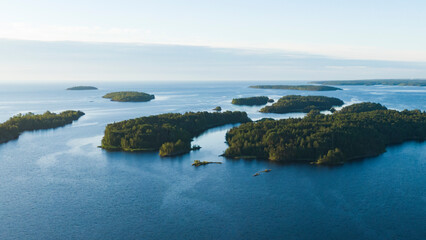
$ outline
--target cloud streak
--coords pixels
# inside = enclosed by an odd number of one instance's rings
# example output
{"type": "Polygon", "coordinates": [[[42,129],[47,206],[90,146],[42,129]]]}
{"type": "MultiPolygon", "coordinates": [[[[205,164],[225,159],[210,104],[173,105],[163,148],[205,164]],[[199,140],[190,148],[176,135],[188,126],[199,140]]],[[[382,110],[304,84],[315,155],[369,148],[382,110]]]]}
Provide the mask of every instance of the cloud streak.
{"type": "Polygon", "coordinates": [[[250,49],[268,51],[276,51],[299,52],[310,54],[316,54],[339,58],[352,59],[386,60],[393,61],[415,61],[426,62],[426,52],[421,50],[414,51],[362,46],[357,46],[337,44],[328,44],[300,43],[281,41],[276,42],[270,41],[266,42],[246,41],[243,39],[236,42],[228,40],[223,42],[212,40],[207,40],[193,35],[190,40],[172,36],[162,33],[153,31],[149,29],[90,26],[69,26],[59,25],[31,24],[23,22],[0,22],[0,39],[32,40],[41,41],[63,41],[117,43],[150,44],[177,45],[192,46],[203,46],[217,48],[229,48],[250,49]]]}
{"type": "Polygon", "coordinates": [[[426,74],[426,63],[420,62],[384,61],[372,60],[355,60],[335,58],[318,55],[284,51],[226,48],[217,48],[194,46],[122,43],[53,42],[11,40],[0,40],[0,81],[4,82],[13,81],[126,81],[213,80],[308,80],[341,79],[390,78],[424,78],[426,74]]]}

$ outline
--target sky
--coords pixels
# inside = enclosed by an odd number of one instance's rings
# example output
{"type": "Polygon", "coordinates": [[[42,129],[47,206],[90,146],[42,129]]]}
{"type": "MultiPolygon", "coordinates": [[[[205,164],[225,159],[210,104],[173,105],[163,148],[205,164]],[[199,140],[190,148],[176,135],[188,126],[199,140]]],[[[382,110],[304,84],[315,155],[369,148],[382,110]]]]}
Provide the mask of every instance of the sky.
{"type": "Polygon", "coordinates": [[[330,0],[305,0],[293,1],[281,0],[245,1],[173,0],[120,0],[75,0],[71,1],[53,0],[0,0],[0,81],[48,81],[127,80],[131,81],[146,80],[306,80],[333,79],[386,78],[426,78],[426,0],[396,0],[364,0],[352,1],[330,0]]]}

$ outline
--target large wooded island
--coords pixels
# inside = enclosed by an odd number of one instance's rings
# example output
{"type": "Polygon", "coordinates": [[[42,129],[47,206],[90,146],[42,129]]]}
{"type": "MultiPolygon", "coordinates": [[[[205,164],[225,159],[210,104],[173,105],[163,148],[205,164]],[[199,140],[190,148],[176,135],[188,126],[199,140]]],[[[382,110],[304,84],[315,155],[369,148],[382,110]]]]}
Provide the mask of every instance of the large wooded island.
{"type": "Polygon", "coordinates": [[[121,92],[115,92],[109,93],[103,96],[103,98],[108,98],[112,100],[110,101],[127,102],[146,102],[156,98],[154,97],[156,96],[146,93],[142,92],[128,91],[125,91],[121,92]]]}
{"type": "Polygon", "coordinates": [[[113,151],[155,151],[160,150],[160,156],[168,156],[186,153],[191,150],[191,142],[192,138],[211,128],[227,124],[238,123],[243,123],[251,121],[245,112],[233,112],[228,111],[221,113],[195,112],[190,112],[183,114],[175,113],[171,113],[138,118],[115,123],[107,125],[104,136],[102,140],[102,148],[113,151]]]}
{"type": "Polygon", "coordinates": [[[337,98],[321,96],[305,96],[293,95],[289,95],[281,98],[276,102],[270,106],[267,106],[261,109],[260,112],[269,113],[285,113],[298,112],[302,112],[306,113],[312,110],[330,110],[334,106],[340,106],[344,104],[344,102],[337,98]]]}
{"type": "Polygon", "coordinates": [[[288,162],[311,162],[319,164],[340,164],[350,160],[379,155],[385,151],[386,146],[410,140],[424,141],[426,137],[426,113],[418,110],[404,111],[389,110],[380,104],[368,103],[361,103],[346,107],[341,110],[329,115],[324,115],[314,110],[303,118],[276,120],[265,119],[261,121],[246,123],[230,130],[226,135],[226,139],[229,146],[223,156],[234,158],[257,158],[288,162]]]}
{"type": "Polygon", "coordinates": [[[43,114],[38,115],[31,113],[23,114],[19,114],[10,118],[9,120],[1,124],[0,125],[0,144],[18,138],[21,133],[25,131],[30,131],[34,130],[47,129],[59,127],[69,124],[78,119],[85,114],[80,111],[65,111],[58,114],[47,111],[43,114]]]}

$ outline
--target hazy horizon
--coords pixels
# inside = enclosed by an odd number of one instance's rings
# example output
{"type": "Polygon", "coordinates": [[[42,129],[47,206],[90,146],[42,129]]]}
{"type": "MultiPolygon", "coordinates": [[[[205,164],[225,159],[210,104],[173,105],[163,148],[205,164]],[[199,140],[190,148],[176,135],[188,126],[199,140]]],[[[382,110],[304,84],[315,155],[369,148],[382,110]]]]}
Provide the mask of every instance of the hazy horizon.
{"type": "Polygon", "coordinates": [[[130,82],[141,81],[290,81],[337,80],[402,78],[407,79],[417,79],[426,77],[426,62],[415,62],[345,59],[305,53],[259,49],[218,48],[195,46],[156,44],[114,43],[98,43],[63,41],[46,41],[10,40],[0,39],[0,81],[4,83],[31,82],[95,82],[102,81],[107,82],[126,81],[130,82]]]}
{"type": "Polygon", "coordinates": [[[388,78],[426,78],[426,22],[424,16],[425,2],[420,0],[394,1],[363,0],[354,2],[305,0],[301,2],[272,0],[263,2],[235,0],[231,2],[220,0],[212,2],[187,0],[177,1],[168,0],[146,1],[127,0],[123,1],[59,1],[43,0],[37,1],[0,1],[0,83],[70,81],[74,82],[97,81],[211,81],[242,80],[342,80],[388,78]]]}

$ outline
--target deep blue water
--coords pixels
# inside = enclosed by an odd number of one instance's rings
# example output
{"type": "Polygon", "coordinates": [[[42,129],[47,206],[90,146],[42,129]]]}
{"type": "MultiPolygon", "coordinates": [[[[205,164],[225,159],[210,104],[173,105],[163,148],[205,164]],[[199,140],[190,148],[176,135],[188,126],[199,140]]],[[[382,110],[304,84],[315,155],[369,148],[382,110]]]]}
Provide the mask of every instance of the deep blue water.
{"type": "Polygon", "coordinates": [[[261,107],[240,107],[229,104],[233,97],[264,95],[277,99],[281,96],[290,94],[335,96],[344,100],[347,104],[364,101],[378,102],[392,109],[426,109],[426,87],[371,86],[344,86],[344,91],[320,92],[251,89],[246,86],[266,82],[244,82],[220,83],[152,83],[94,84],[101,89],[97,91],[64,91],[69,85],[18,85],[3,86],[0,90],[0,123],[17,113],[71,110],[82,110],[87,114],[73,124],[61,128],[23,133],[19,139],[0,145],[0,239],[420,239],[426,239],[426,143],[411,142],[386,148],[387,152],[377,157],[349,163],[339,167],[325,167],[302,164],[277,164],[272,162],[253,160],[228,160],[218,156],[226,149],[224,135],[231,125],[211,129],[194,140],[203,149],[179,157],[161,158],[155,153],[135,153],[107,152],[98,148],[106,124],[136,117],[161,113],[209,110],[218,105],[225,110],[246,110],[252,119],[298,117],[304,114],[265,114],[257,112],[261,107]],[[145,103],[119,103],[100,98],[104,93],[118,90],[138,90],[156,94],[156,100],[145,103]],[[195,159],[224,162],[195,168],[190,165],[195,159]],[[253,173],[270,167],[271,172],[252,178],[253,173]]]}

